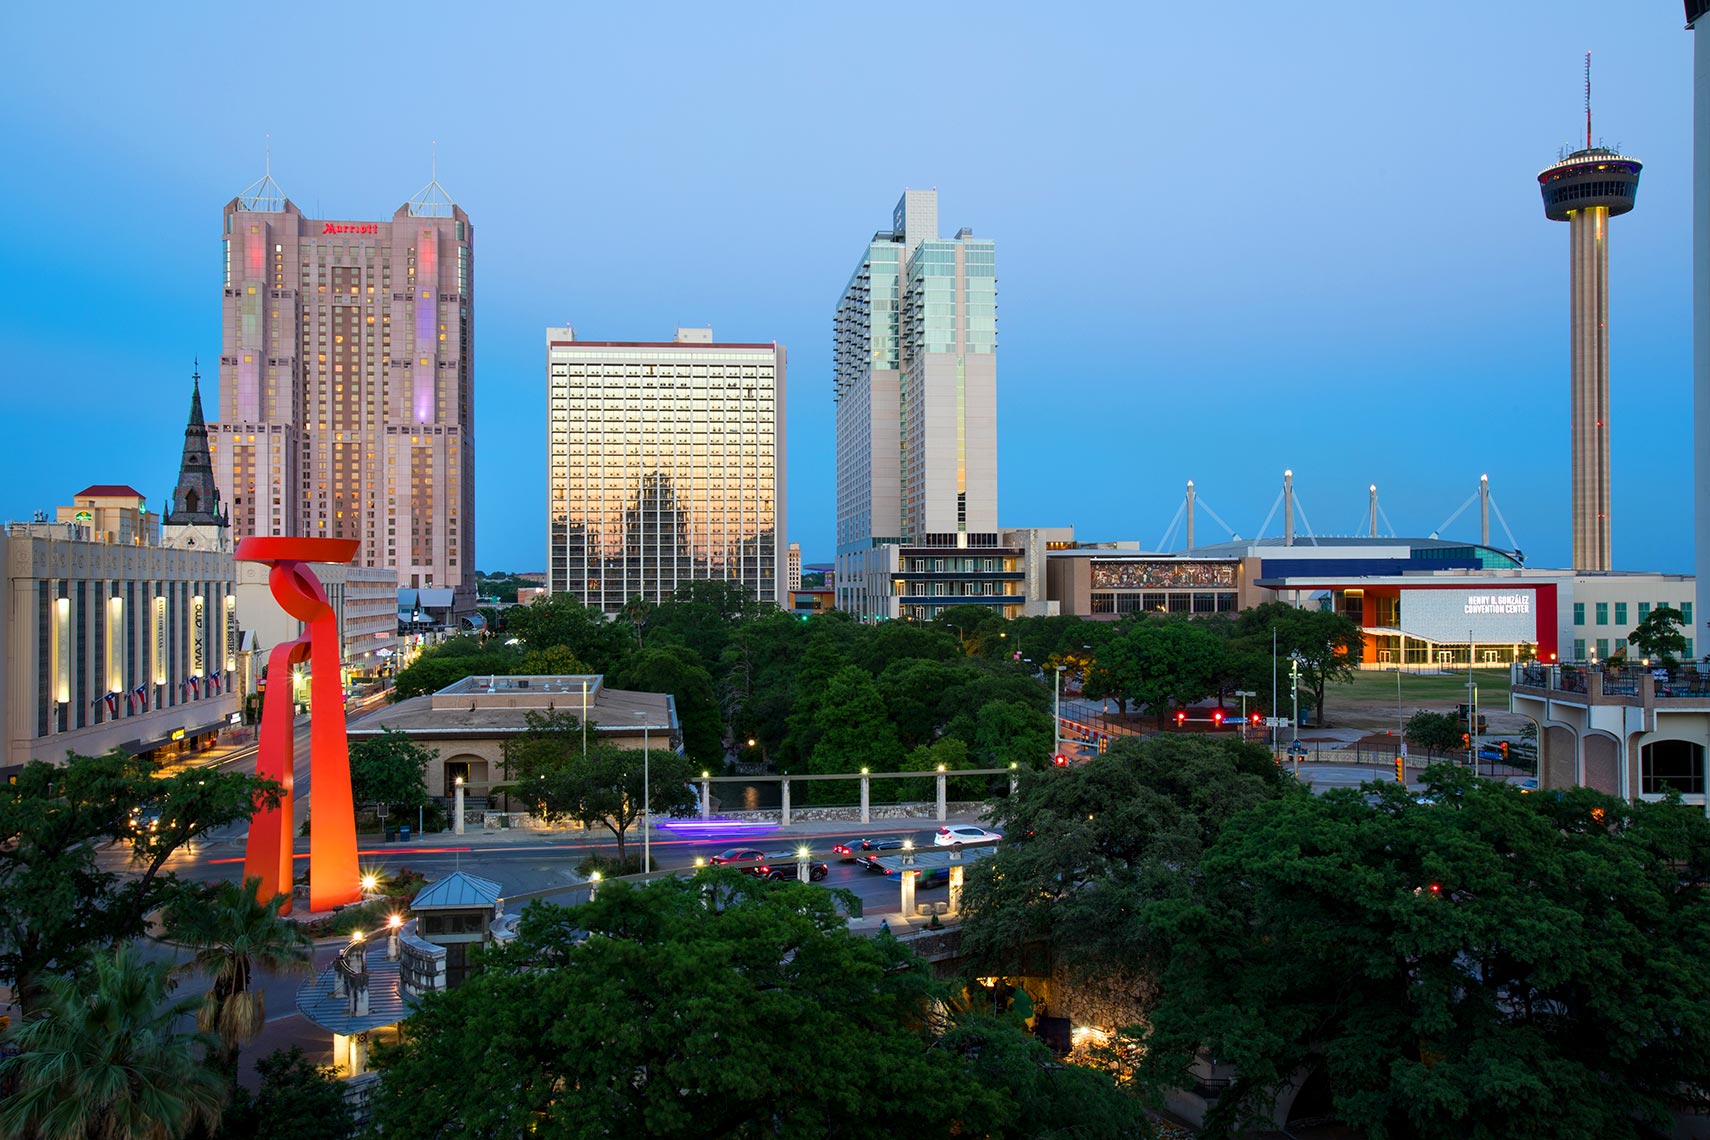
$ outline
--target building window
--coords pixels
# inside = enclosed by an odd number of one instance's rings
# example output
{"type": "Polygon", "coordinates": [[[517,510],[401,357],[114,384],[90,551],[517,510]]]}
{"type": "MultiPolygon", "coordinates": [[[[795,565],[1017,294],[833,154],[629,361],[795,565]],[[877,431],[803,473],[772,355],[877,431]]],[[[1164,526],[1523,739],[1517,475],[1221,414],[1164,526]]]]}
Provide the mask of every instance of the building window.
{"type": "Polygon", "coordinates": [[[1577,626],[1583,626],[1585,623],[1585,603],[1576,601],[1573,605],[1573,624],[1577,626]]]}
{"type": "Polygon", "coordinates": [[[1625,602],[1615,602],[1615,623],[1619,626],[1625,627],[1627,625],[1628,609],[1628,604],[1625,602]]]}
{"type": "Polygon", "coordinates": [[[1609,640],[1605,638],[1598,638],[1596,641],[1596,651],[1597,657],[1601,660],[1606,660],[1609,655],[1609,640]]]}
{"type": "Polygon", "coordinates": [[[1618,637],[1615,641],[1615,652],[1624,654],[1627,648],[1627,639],[1618,637]]]}
{"type": "Polygon", "coordinates": [[[1681,610],[1683,620],[1682,624],[1690,628],[1693,623],[1693,601],[1687,601],[1682,603],[1681,610]]]}
{"type": "Polygon", "coordinates": [[[1672,790],[1685,794],[1702,794],[1704,790],[1703,745],[1683,740],[1661,740],[1644,745],[1641,750],[1641,793],[1648,795],[1662,795],[1672,790]]]}
{"type": "Polygon", "coordinates": [[[1651,610],[1651,604],[1647,602],[1640,602],[1638,605],[1638,618],[1641,623],[1647,619],[1651,610]]]}
{"type": "Polygon", "coordinates": [[[1576,661],[1581,661],[1585,659],[1586,643],[1585,639],[1575,639],[1573,643],[1573,656],[1576,661]]]}
{"type": "Polygon", "coordinates": [[[1690,660],[1694,658],[1694,639],[1689,637],[1684,639],[1684,656],[1690,660]]]}
{"type": "Polygon", "coordinates": [[[1600,626],[1609,624],[1609,608],[1607,602],[1596,602],[1595,609],[1596,624],[1600,626]]]}

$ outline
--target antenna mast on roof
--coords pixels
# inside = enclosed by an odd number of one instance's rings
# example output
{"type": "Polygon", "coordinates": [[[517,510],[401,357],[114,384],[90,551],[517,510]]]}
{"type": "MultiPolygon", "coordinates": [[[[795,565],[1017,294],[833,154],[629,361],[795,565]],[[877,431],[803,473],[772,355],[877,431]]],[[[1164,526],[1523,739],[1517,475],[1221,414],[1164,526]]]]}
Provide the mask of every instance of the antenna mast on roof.
{"type": "Polygon", "coordinates": [[[1587,51],[1585,59],[1585,102],[1586,124],[1586,147],[1589,151],[1592,147],[1591,85],[1591,52],[1587,51]]]}

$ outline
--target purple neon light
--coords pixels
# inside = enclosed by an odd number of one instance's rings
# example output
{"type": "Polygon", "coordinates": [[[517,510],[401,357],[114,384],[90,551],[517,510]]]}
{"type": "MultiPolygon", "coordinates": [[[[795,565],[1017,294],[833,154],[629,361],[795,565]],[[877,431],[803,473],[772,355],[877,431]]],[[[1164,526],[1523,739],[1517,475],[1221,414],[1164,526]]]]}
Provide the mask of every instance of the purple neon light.
{"type": "Polygon", "coordinates": [[[414,377],[414,415],[417,423],[424,424],[433,422],[437,370],[434,363],[437,358],[436,315],[433,291],[437,284],[437,229],[423,229],[418,242],[416,285],[416,327],[417,371],[414,377]]]}
{"type": "Polygon", "coordinates": [[[713,838],[728,836],[737,836],[775,830],[780,826],[778,822],[719,819],[658,822],[657,827],[686,837],[713,838]]]}

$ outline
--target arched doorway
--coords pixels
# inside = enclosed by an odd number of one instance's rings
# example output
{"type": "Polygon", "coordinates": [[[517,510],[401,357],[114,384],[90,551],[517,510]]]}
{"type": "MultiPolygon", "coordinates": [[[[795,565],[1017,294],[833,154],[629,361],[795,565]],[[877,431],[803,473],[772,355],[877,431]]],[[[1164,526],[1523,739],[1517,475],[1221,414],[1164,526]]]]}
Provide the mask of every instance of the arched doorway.
{"type": "Polygon", "coordinates": [[[1662,795],[1672,790],[1684,795],[1701,795],[1705,792],[1704,745],[1689,741],[1674,739],[1652,741],[1642,746],[1640,751],[1641,795],[1662,795]]]}
{"type": "Polygon", "coordinates": [[[462,777],[467,795],[484,797],[488,794],[492,779],[489,762],[483,757],[465,752],[443,758],[440,763],[443,790],[438,793],[449,798],[453,793],[457,778],[462,777]]]}

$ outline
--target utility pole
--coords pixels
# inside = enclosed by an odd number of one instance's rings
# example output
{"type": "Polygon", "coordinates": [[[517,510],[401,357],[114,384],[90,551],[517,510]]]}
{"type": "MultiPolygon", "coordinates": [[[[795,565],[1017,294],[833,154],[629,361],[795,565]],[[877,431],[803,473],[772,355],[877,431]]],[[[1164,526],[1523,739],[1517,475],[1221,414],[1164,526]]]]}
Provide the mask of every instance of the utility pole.
{"type": "Polygon", "coordinates": [[[1468,648],[1469,662],[1467,682],[1468,693],[1467,712],[1467,734],[1469,758],[1470,765],[1477,775],[1476,702],[1473,674],[1474,642],[1474,631],[1470,630],[1468,648]]]}
{"type": "Polygon", "coordinates": [[[1052,763],[1055,764],[1057,756],[1061,755],[1061,679],[1065,665],[1057,664],[1054,671],[1054,704],[1053,725],[1054,739],[1053,744],[1052,763]]]}
{"type": "Polygon", "coordinates": [[[644,777],[643,811],[644,815],[643,834],[644,849],[643,874],[651,871],[650,848],[651,816],[649,736],[649,727],[645,722],[643,727],[644,739],[643,747],[644,777]]]}
{"type": "Polygon", "coordinates": [[[1277,758],[1278,742],[1278,675],[1277,652],[1277,630],[1273,624],[1273,705],[1271,721],[1273,759],[1277,758]]]}

